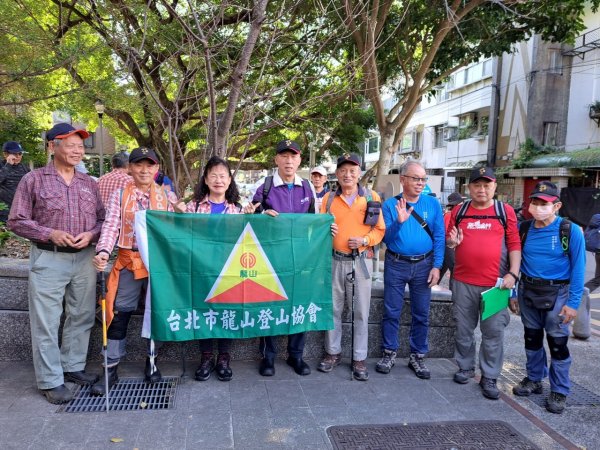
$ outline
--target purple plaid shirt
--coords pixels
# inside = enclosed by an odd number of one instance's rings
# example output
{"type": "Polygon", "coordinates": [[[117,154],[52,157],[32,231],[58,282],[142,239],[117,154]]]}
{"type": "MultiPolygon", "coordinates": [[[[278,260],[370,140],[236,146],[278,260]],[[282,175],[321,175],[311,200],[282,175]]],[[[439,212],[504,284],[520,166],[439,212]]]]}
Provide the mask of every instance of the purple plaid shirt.
{"type": "Polygon", "coordinates": [[[99,237],[105,213],[96,182],[89,176],[76,171],[70,185],[66,184],[64,180],[58,173],[52,162],[46,166],[28,173],[22,179],[17,188],[7,223],[10,230],[22,237],[39,242],[48,242],[51,232],[55,229],[68,232],[75,237],[83,232],[92,232],[94,236],[92,241],[96,242],[99,237]]]}

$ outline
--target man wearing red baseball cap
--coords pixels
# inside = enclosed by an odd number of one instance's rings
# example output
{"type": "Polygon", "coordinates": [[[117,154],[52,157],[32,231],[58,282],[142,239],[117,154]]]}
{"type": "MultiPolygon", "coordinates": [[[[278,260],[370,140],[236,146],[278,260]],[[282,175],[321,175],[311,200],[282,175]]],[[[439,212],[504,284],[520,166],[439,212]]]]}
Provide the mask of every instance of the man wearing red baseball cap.
{"type": "Polygon", "coordinates": [[[54,159],[46,166],[26,174],[18,185],[7,225],[16,234],[31,240],[29,287],[29,309],[34,369],[38,388],[50,403],[58,404],[70,401],[73,395],[63,382],[68,381],[82,385],[94,383],[99,377],[85,372],[89,337],[95,318],[96,274],[92,261],[94,250],[91,244],[98,240],[105,213],[96,182],[88,175],[76,171],[75,166],[81,162],[85,152],[84,141],[89,135],[86,130],[73,128],[70,124],[59,123],[46,133],[48,148],[54,159]],[[63,309],[63,298],[65,303],[64,312],[66,316],[60,347],[58,340],[58,330],[63,309]]]}
{"type": "Polygon", "coordinates": [[[526,397],[533,393],[540,394],[543,390],[542,380],[545,376],[549,377],[551,391],[547,399],[546,410],[558,414],[564,411],[570,388],[569,372],[571,359],[568,347],[569,323],[575,318],[583,294],[585,267],[585,244],[582,230],[557,214],[561,204],[557,185],[548,181],[540,181],[529,197],[531,201],[529,208],[534,220],[521,223],[520,230],[522,245],[522,261],[518,300],[511,300],[511,310],[520,311],[524,330],[527,376],[517,385],[513,387],[513,394],[526,397]],[[545,333],[550,355],[549,368],[543,343],[545,333]]]}

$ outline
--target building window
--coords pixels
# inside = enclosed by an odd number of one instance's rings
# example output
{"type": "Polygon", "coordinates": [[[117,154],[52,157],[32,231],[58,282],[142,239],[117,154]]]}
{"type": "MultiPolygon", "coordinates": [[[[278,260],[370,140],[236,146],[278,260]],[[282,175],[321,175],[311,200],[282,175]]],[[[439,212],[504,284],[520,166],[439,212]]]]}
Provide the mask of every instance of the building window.
{"type": "Polygon", "coordinates": [[[492,59],[488,59],[484,61],[483,62],[483,76],[484,78],[492,76],[492,59]]]}
{"type": "Polygon", "coordinates": [[[413,131],[412,135],[412,150],[416,152],[421,152],[422,150],[422,145],[423,133],[420,131],[413,131]]]}
{"type": "Polygon", "coordinates": [[[548,146],[556,146],[557,144],[558,122],[544,122],[544,132],[543,145],[548,146]]]}
{"type": "Polygon", "coordinates": [[[379,152],[379,137],[378,136],[374,137],[373,137],[368,140],[368,144],[367,153],[369,154],[373,154],[379,152]]]}
{"type": "Polygon", "coordinates": [[[562,74],[562,55],[560,49],[548,49],[548,72],[555,74],[562,74]]]}
{"type": "Polygon", "coordinates": [[[434,127],[434,148],[444,147],[446,146],[446,142],[444,138],[444,132],[445,130],[443,125],[439,125],[434,127]]]}

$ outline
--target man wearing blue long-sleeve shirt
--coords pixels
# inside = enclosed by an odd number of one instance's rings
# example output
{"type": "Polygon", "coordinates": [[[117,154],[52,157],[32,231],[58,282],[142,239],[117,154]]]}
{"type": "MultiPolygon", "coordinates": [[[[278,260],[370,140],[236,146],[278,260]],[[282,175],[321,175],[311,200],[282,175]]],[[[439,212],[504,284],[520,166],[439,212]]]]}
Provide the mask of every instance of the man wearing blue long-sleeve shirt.
{"type": "MultiPolygon", "coordinates": [[[[513,394],[526,397],[532,393],[542,393],[542,378],[549,376],[551,392],[547,400],[546,410],[559,414],[564,411],[570,388],[569,372],[571,359],[567,345],[569,333],[569,322],[575,318],[584,288],[585,258],[585,245],[581,227],[571,224],[569,231],[563,224],[564,219],[555,215],[561,207],[558,188],[550,181],[540,181],[530,195],[531,201],[529,211],[535,220],[521,224],[522,253],[521,278],[519,289],[518,302],[524,328],[527,376],[517,385],[513,387],[513,394]],[[550,368],[548,372],[546,352],[543,345],[544,329],[551,356],[550,368]]],[[[517,310],[517,302],[511,299],[511,309],[517,310]]]]}
{"type": "Polygon", "coordinates": [[[434,197],[421,194],[427,182],[426,171],[419,161],[409,161],[400,169],[400,179],[403,189],[403,193],[386,201],[383,206],[383,213],[386,229],[384,240],[387,247],[385,258],[384,277],[384,311],[382,323],[383,356],[376,366],[377,372],[388,373],[394,365],[399,345],[399,321],[404,299],[405,285],[409,285],[411,313],[412,319],[409,342],[410,346],[409,366],[419,378],[430,379],[430,372],[423,361],[428,350],[429,313],[431,296],[431,287],[438,283],[445,250],[445,234],[443,216],[440,204],[434,197]]]}

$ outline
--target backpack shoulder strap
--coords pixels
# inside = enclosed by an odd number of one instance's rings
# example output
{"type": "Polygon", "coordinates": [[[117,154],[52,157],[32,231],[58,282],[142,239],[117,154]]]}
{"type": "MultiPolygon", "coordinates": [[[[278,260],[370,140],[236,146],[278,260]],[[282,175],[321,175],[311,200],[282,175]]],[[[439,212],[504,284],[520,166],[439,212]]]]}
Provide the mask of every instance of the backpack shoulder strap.
{"type": "Polygon", "coordinates": [[[559,234],[561,246],[563,251],[565,255],[569,255],[570,240],[571,228],[572,222],[566,218],[563,218],[559,227],[559,234]]]}
{"type": "Polygon", "coordinates": [[[524,247],[528,232],[533,222],[533,220],[529,220],[522,222],[519,228],[519,232],[521,243],[522,248],[524,247]]]}
{"type": "Polygon", "coordinates": [[[274,176],[270,175],[265,178],[265,180],[263,186],[263,191],[262,200],[261,205],[262,203],[263,208],[265,208],[265,203],[266,201],[273,184],[273,177],[274,176]]]}
{"type": "Polygon", "coordinates": [[[507,227],[507,223],[505,206],[504,202],[499,201],[495,199],[494,200],[494,206],[495,212],[498,217],[498,218],[505,230],[507,227]]]}
{"type": "Polygon", "coordinates": [[[337,194],[337,191],[330,191],[328,195],[328,197],[326,205],[326,213],[330,214],[330,209],[333,201],[337,194]]]}
{"type": "Polygon", "coordinates": [[[307,179],[303,178],[302,177],[302,181],[303,187],[305,191],[306,192],[310,193],[310,201],[309,208],[307,212],[308,213],[314,214],[316,212],[315,209],[315,199],[313,194],[314,194],[313,190],[311,188],[310,183],[307,179]]]}
{"type": "Polygon", "coordinates": [[[471,200],[465,200],[461,205],[456,217],[455,224],[458,227],[459,224],[465,216],[471,202],[471,200]]]}

